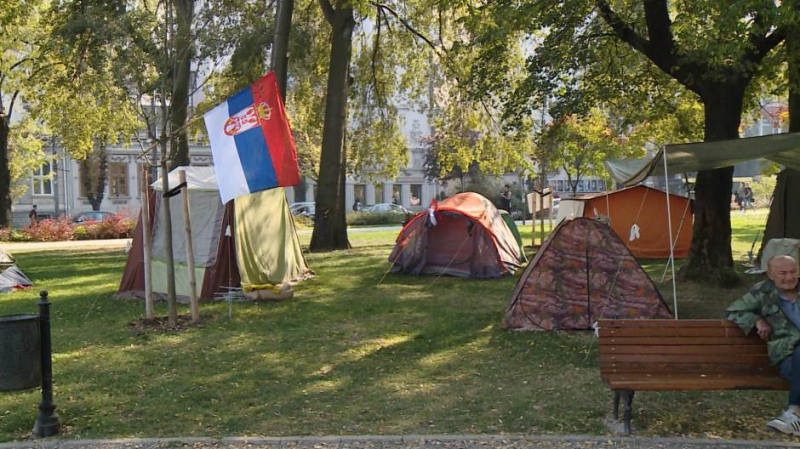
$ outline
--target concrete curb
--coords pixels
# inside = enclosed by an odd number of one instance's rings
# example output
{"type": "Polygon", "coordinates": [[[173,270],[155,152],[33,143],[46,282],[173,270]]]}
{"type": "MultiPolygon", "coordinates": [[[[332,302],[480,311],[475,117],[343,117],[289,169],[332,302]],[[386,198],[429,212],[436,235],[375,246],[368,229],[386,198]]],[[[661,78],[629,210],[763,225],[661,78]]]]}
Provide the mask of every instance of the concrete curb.
{"type": "Polygon", "coordinates": [[[747,448],[761,447],[800,448],[800,443],[769,440],[740,440],[677,438],[597,436],[567,435],[563,436],[549,435],[385,435],[381,436],[323,436],[319,437],[301,436],[273,437],[224,437],[220,438],[200,437],[98,439],[84,440],[48,440],[0,443],[0,449],[23,449],[27,448],[46,449],[77,448],[92,445],[143,445],[166,444],[240,444],[285,446],[295,444],[344,444],[367,443],[392,443],[448,442],[455,441],[478,442],[576,442],[621,443],[642,445],[661,444],[707,446],[723,445],[747,448]]]}

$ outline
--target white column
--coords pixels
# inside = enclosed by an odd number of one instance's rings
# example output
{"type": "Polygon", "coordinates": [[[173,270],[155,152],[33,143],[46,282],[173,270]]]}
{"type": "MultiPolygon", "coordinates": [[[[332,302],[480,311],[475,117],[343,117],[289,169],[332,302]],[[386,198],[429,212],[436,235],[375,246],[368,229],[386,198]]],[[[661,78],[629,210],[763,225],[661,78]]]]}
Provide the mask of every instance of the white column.
{"type": "Polygon", "coordinates": [[[314,191],[315,185],[311,180],[307,179],[306,182],[306,201],[309,202],[314,202],[315,200],[314,191]]]}
{"type": "Polygon", "coordinates": [[[384,186],[383,191],[383,197],[381,200],[382,203],[391,203],[392,201],[393,189],[393,183],[391,182],[384,182],[383,185],[384,186]]]}
{"type": "Polygon", "coordinates": [[[294,187],[285,187],[285,192],[287,200],[290,204],[295,202],[295,192],[294,187]]]}
{"type": "Polygon", "coordinates": [[[401,205],[405,207],[409,207],[410,205],[410,184],[404,184],[401,184],[401,188],[400,201],[401,205]]]}
{"type": "Polygon", "coordinates": [[[347,180],[346,184],[345,193],[345,212],[352,212],[352,207],[354,200],[354,185],[351,181],[347,180]]]}

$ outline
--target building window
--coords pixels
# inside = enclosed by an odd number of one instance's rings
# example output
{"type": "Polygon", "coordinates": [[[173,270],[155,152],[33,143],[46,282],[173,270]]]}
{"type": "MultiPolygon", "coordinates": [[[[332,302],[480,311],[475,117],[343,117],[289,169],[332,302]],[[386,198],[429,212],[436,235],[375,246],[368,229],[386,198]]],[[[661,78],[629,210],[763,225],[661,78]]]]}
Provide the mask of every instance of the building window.
{"type": "Polygon", "coordinates": [[[417,206],[421,205],[422,197],[422,185],[418,184],[411,184],[410,187],[410,206],[417,206]]]}
{"type": "Polygon", "coordinates": [[[562,180],[558,180],[557,183],[557,190],[560,191],[564,191],[564,181],[562,180]]]}
{"type": "Polygon", "coordinates": [[[48,161],[33,172],[32,180],[33,194],[36,195],[52,195],[52,163],[48,161]]]}
{"type": "Polygon", "coordinates": [[[366,185],[364,184],[355,184],[354,187],[354,200],[357,198],[362,205],[362,207],[365,203],[366,197],[366,185]]]}
{"type": "Polygon", "coordinates": [[[597,190],[598,185],[597,180],[591,180],[591,191],[597,191],[598,189],[597,190]]]}
{"type": "Polygon", "coordinates": [[[377,205],[377,203],[382,203],[384,202],[383,193],[383,184],[378,183],[374,185],[374,190],[375,192],[374,197],[374,201],[377,205]]]}
{"type": "Polygon", "coordinates": [[[129,197],[128,168],[128,163],[109,163],[109,193],[111,197],[129,197]]]}
{"type": "Polygon", "coordinates": [[[395,204],[401,204],[401,185],[399,184],[393,184],[392,189],[392,203],[395,204]]]}

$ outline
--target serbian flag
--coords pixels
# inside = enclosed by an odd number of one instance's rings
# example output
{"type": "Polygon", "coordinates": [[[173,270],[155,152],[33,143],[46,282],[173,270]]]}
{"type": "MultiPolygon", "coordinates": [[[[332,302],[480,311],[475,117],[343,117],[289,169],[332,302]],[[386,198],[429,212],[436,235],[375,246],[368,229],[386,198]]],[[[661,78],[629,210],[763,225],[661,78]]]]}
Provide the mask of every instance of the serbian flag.
{"type": "Polygon", "coordinates": [[[291,186],[300,183],[295,143],[279,92],[274,72],[270,72],[250,86],[236,94],[204,115],[204,119],[209,136],[221,199],[224,204],[239,196],[276,187],[291,186]]]}

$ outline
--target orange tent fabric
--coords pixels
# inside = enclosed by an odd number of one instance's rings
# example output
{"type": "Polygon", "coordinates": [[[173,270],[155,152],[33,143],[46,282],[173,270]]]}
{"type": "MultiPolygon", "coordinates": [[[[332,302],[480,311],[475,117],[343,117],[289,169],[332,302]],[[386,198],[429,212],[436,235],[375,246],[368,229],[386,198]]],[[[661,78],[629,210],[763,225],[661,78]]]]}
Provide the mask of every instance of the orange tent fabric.
{"type": "MultiPolygon", "coordinates": [[[[668,258],[670,253],[667,215],[666,192],[645,186],[639,185],[611,192],[583,196],[561,201],[583,201],[583,217],[592,218],[606,216],[610,218],[609,225],[628,247],[634,256],[640,258],[668,258]],[[636,223],[639,227],[639,238],[629,242],[632,227],[636,223]]],[[[693,220],[692,200],[679,195],[669,194],[673,237],[676,241],[674,252],[676,258],[683,258],[688,256],[692,238],[693,220]]]]}
{"type": "Polygon", "coordinates": [[[430,221],[428,212],[421,213],[410,220],[397,237],[395,246],[389,257],[393,272],[409,274],[446,274],[454,276],[480,278],[494,278],[513,273],[522,265],[521,249],[499,212],[489,200],[475,192],[465,192],[446,199],[438,204],[436,226],[430,221]]]}

